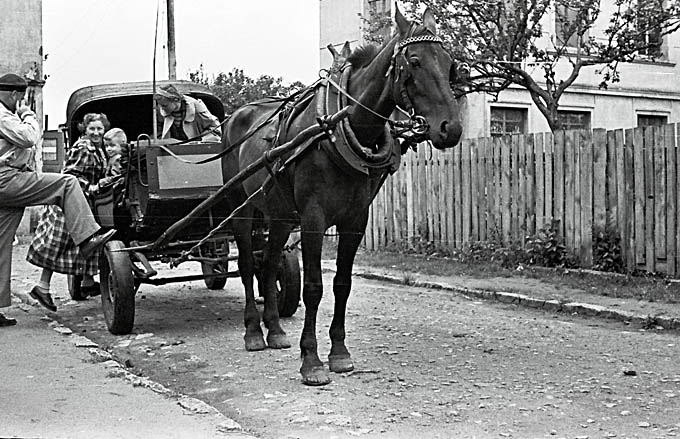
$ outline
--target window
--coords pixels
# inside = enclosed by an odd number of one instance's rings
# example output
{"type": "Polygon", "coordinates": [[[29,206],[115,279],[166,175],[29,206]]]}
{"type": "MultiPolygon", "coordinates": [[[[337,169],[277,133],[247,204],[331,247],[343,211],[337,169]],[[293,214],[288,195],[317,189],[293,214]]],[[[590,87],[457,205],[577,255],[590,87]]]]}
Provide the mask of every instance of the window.
{"type": "Polygon", "coordinates": [[[638,114],[637,121],[637,127],[648,127],[650,126],[659,127],[667,124],[668,117],[664,115],[646,115],[638,114]]]}
{"type": "Polygon", "coordinates": [[[385,0],[368,0],[368,8],[371,12],[379,14],[389,13],[390,12],[385,0]]]}
{"type": "Polygon", "coordinates": [[[525,109],[502,107],[491,107],[490,131],[492,136],[498,136],[508,134],[514,134],[525,133],[526,131],[527,110],[525,109]]]}
{"type": "MultiPolygon", "coordinates": [[[[556,5],[555,26],[555,34],[559,43],[567,47],[578,47],[579,34],[581,31],[581,25],[582,19],[578,17],[579,10],[563,5],[556,5]]],[[[588,31],[586,31],[582,34],[584,39],[588,37],[588,31]]]]}
{"type": "Polygon", "coordinates": [[[658,14],[663,11],[662,0],[638,0],[638,21],[637,23],[638,29],[643,39],[643,43],[647,46],[639,51],[640,55],[645,55],[654,58],[658,58],[663,56],[662,49],[662,39],[660,26],[656,25],[658,14]]]}
{"type": "Polygon", "coordinates": [[[590,129],[590,112],[578,111],[558,111],[558,118],[563,130],[590,129]]]}

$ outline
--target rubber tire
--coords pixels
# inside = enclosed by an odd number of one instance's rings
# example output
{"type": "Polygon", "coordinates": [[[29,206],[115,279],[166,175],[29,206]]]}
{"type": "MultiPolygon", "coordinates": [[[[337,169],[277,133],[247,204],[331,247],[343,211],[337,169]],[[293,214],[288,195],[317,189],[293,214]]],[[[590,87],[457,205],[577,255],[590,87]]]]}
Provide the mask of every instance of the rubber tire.
{"type": "Polygon", "coordinates": [[[277,271],[277,301],[279,317],[290,317],[294,315],[299,305],[301,288],[301,276],[299,259],[296,251],[284,251],[282,255],[282,259],[277,271]]]}
{"type": "Polygon", "coordinates": [[[83,277],[79,275],[67,275],[68,288],[69,294],[72,300],[77,301],[82,301],[87,299],[88,295],[83,295],[81,287],[81,284],[83,277]]]}
{"type": "MultiPolygon", "coordinates": [[[[205,278],[204,281],[207,288],[211,290],[220,290],[224,288],[226,284],[228,278],[226,277],[217,277],[205,278]]],[[[201,266],[203,274],[212,274],[221,272],[226,274],[229,270],[223,264],[219,264],[201,263],[201,266]]]]}
{"type": "Polygon", "coordinates": [[[114,251],[126,247],[121,241],[113,240],[106,244],[99,259],[101,294],[102,305],[106,322],[109,332],[115,335],[125,335],[130,333],[134,327],[135,309],[135,286],[129,253],[114,251]]]}

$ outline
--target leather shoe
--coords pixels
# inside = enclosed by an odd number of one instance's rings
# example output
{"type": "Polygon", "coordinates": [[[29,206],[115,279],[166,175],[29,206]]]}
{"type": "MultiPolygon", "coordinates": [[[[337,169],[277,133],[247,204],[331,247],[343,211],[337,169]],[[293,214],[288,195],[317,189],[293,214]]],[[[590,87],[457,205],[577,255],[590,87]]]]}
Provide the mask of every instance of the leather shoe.
{"type": "Polygon", "coordinates": [[[107,242],[113,237],[116,232],[115,228],[103,233],[96,233],[86,241],[79,246],[81,255],[87,259],[95,253],[100,251],[107,242]]]}
{"type": "Polygon", "coordinates": [[[38,286],[34,286],[30,292],[30,296],[36,300],[44,307],[53,312],[57,312],[57,308],[53,301],[51,296],[49,292],[43,293],[38,286]]]}
{"type": "Polygon", "coordinates": [[[81,285],[81,291],[82,295],[86,297],[88,296],[92,297],[99,296],[101,293],[100,289],[100,285],[98,282],[94,282],[94,285],[84,286],[81,285]]]}
{"type": "Polygon", "coordinates": [[[12,326],[17,324],[17,323],[16,319],[5,317],[4,315],[0,314],[0,327],[12,326]]]}

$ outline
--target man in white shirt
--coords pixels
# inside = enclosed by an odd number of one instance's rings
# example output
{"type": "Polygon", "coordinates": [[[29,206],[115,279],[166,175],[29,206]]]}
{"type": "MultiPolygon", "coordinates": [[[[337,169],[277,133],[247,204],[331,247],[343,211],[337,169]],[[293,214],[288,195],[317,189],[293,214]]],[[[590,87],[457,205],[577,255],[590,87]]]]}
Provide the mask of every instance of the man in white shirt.
{"type": "MultiPolygon", "coordinates": [[[[76,178],[70,175],[53,173],[39,174],[29,168],[27,164],[35,146],[42,134],[35,113],[27,106],[23,104],[27,83],[24,79],[12,73],[0,76],[0,309],[11,305],[10,292],[12,244],[25,207],[41,205],[58,205],[64,212],[69,233],[84,255],[90,255],[100,250],[115,233],[115,229],[102,234],[92,214],[87,201],[76,178]]],[[[42,305],[51,310],[57,310],[50,295],[32,295],[42,305]]],[[[0,314],[0,327],[15,325],[16,320],[0,314]]]]}

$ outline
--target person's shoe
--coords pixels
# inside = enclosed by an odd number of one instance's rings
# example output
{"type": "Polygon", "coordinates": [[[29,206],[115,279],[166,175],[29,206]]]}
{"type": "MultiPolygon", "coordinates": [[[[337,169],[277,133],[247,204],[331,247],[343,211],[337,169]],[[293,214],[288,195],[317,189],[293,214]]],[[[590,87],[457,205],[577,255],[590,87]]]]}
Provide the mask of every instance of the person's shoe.
{"type": "Polygon", "coordinates": [[[4,315],[0,314],[0,327],[12,326],[17,324],[17,323],[16,319],[5,317],[4,315]]]}
{"type": "Polygon", "coordinates": [[[87,259],[91,256],[96,252],[100,251],[107,242],[113,237],[116,232],[115,228],[103,233],[99,233],[99,232],[95,234],[79,246],[82,256],[87,259]]]}
{"type": "Polygon", "coordinates": [[[53,301],[51,296],[49,292],[46,293],[42,292],[38,286],[34,286],[30,292],[29,295],[40,303],[44,307],[53,312],[57,312],[57,308],[53,301]]]}
{"type": "Polygon", "coordinates": [[[100,285],[98,282],[94,282],[94,285],[84,286],[81,285],[81,292],[84,297],[90,296],[91,297],[99,296],[101,294],[100,285]]]}

